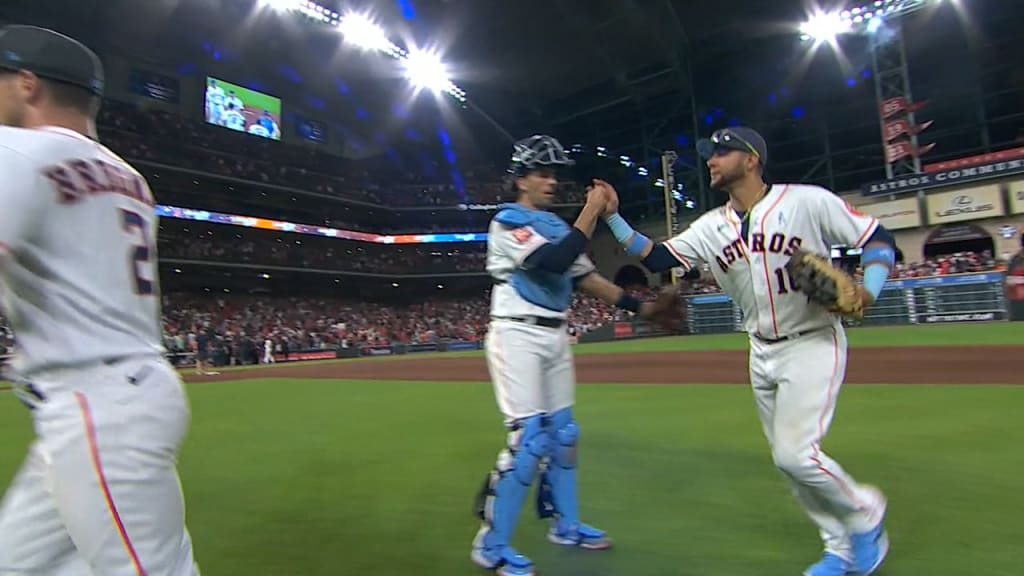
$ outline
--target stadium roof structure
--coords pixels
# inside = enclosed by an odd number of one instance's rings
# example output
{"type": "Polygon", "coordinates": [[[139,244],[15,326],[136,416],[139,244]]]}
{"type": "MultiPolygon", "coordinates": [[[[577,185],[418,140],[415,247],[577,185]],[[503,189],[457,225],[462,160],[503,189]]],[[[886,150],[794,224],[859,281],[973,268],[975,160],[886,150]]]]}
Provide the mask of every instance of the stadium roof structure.
{"type": "Polygon", "coordinates": [[[752,124],[767,136],[777,177],[814,179],[840,187],[877,178],[882,171],[882,147],[868,35],[851,35],[827,46],[802,41],[800,25],[820,11],[836,14],[852,6],[912,2],[930,5],[901,24],[917,99],[930,101],[928,134],[936,144],[934,155],[962,156],[1014,140],[1021,123],[1012,113],[1024,110],[1024,64],[1016,53],[1024,34],[1018,0],[820,0],[655,0],[317,0],[328,12],[369,14],[400,45],[436,50],[450,66],[451,80],[465,91],[467,101],[425,97],[410,89],[394,60],[344,43],[338,30],[283,13],[291,0],[8,0],[0,4],[0,20],[26,19],[77,34],[101,52],[118,52],[181,76],[217,75],[282,97],[288,107],[328,118],[335,131],[373,146],[397,137],[414,146],[438,145],[438,125],[447,126],[453,140],[471,142],[481,156],[493,159],[507,153],[508,138],[544,131],[591,152],[602,146],[603,155],[657,171],[657,156],[664,150],[679,151],[679,169],[686,186],[697,187],[701,170],[693,150],[695,139],[723,126],[752,124]],[[1010,119],[996,127],[991,120],[996,117],[1010,119]]]}

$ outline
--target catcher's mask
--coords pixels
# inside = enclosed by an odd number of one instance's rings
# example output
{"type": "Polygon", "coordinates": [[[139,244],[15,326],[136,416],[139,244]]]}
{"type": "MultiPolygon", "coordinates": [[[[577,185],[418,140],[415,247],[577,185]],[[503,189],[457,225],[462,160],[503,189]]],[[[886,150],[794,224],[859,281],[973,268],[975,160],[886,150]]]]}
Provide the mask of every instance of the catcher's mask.
{"type": "Polygon", "coordinates": [[[536,170],[553,170],[558,174],[575,165],[575,161],[570,158],[558,140],[550,136],[544,135],[535,135],[520,140],[514,143],[511,162],[507,171],[509,175],[508,184],[511,192],[518,192],[514,180],[536,170]]]}

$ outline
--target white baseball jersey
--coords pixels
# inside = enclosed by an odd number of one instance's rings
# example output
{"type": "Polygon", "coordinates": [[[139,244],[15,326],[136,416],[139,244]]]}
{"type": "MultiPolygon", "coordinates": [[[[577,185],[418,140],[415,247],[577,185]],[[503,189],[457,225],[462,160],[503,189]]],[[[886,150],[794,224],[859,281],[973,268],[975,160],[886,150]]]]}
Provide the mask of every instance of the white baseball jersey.
{"type": "Polygon", "coordinates": [[[685,268],[690,269],[698,260],[708,263],[719,285],[740,307],[744,316],[744,329],[752,335],[773,339],[835,324],[836,316],[820,306],[808,302],[805,296],[794,291],[785,266],[795,249],[801,248],[829,258],[832,244],[860,248],[877,229],[879,223],[874,217],[857,212],[845,201],[824,188],[811,185],[777,184],[749,211],[749,230],[746,238],[741,237],[742,221],[729,204],[702,215],[689,228],[663,243],[685,268]]]}
{"type": "Polygon", "coordinates": [[[259,123],[250,125],[247,131],[251,134],[263,137],[270,137],[271,135],[269,131],[259,123]]]}
{"type": "MultiPolygon", "coordinates": [[[[521,297],[508,281],[517,268],[522,267],[526,259],[539,248],[549,242],[530,226],[511,229],[493,220],[489,226],[486,268],[489,274],[500,282],[493,287],[491,294],[491,316],[532,316],[562,318],[567,317],[568,311],[558,312],[530,303],[521,297]]],[[[570,267],[568,273],[575,279],[596,270],[593,263],[586,255],[580,254],[570,267]]]]}
{"type": "Polygon", "coordinates": [[[25,375],[44,368],[75,365],[117,357],[163,353],[156,259],[158,220],[154,210],[154,199],[146,180],[126,162],[105,147],[73,131],[54,127],[35,129],[0,127],[0,169],[4,182],[0,194],[5,209],[0,212],[0,278],[3,290],[3,310],[16,336],[16,354],[11,366],[25,375]]]}
{"type": "Polygon", "coordinates": [[[237,96],[228,96],[225,101],[226,105],[232,105],[233,103],[235,109],[240,111],[240,110],[244,109],[244,104],[242,100],[237,96]]]}
{"type": "Polygon", "coordinates": [[[224,114],[225,124],[228,128],[240,131],[245,131],[245,117],[239,112],[235,110],[229,110],[224,114]]]}
{"type": "Polygon", "coordinates": [[[206,99],[209,104],[213,106],[223,106],[225,102],[225,94],[224,89],[218,86],[213,88],[208,87],[206,93],[206,99]]]}

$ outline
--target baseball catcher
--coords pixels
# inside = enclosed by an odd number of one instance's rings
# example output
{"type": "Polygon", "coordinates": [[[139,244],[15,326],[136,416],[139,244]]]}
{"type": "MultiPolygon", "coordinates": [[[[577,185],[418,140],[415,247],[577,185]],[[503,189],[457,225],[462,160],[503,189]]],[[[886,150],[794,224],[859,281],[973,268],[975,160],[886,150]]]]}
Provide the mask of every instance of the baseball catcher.
{"type": "Polygon", "coordinates": [[[482,523],[472,544],[471,561],[501,576],[534,576],[534,563],[512,546],[516,527],[532,485],[539,480],[537,511],[542,518],[552,518],[546,539],[553,544],[589,550],[606,550],[613,545],[606,532],[583,522],[577,487],[577,449],[584,429],[575,417],[575,379],[572,350],[566,325],[573,292],[578,290],[665,327],[673,328],[681,317],[678,293],[666,289],[652,302],[641,302],[600,275],[584,252],[597,223],[612,199],[603,188],[593,187],[575,223],[571,225],[549,210],[555,201],[558,171],[573,164],[559,142],[550,136],[538,135],[515,142],[508,184],[517,201],[501,205],[489,228],[487,270],[493,279],[489,328],[485,345],[488,368],[507,435],[493,468],[487,473],[474,502],[474,512],[482,523]]]}

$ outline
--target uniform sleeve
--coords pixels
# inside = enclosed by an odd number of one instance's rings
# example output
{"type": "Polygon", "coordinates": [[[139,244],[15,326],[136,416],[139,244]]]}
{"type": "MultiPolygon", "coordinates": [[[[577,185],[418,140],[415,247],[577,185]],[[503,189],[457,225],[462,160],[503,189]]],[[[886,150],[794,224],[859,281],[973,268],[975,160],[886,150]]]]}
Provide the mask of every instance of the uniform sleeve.
{"type": "Polygon", "coordinates": [[[662,243],[670,254],[674,257],[685,270],[690,270],[699,262],[704,260],[701,249],[701,245],[698,228],[695,226],[690,226],[675,236],[662,243]]]}
{"type": "Polygon", "coordinates": [[[0,212],[0,253],[17,251],[34,232],[44,209],[50,197],[48,188],[41,189],[40,185],[42,178],[37,171],[34,162],[21,154],[0,144],[0,172],[3,176],[0,182],[0,206],[4,207],[0,212]]]}
{"type": "Polygon", "coordinates": [[[568,272],[571,278],[579,278],[587,275],[595,271],[596,267],[590,258],[585,254],[580,254],[571,265],[568,272]]]}
{"type": "Polygon", "coordinates": [[[859,212],[846,201],[827,190],[819,189],[819,201],[814,204],[818,207],[817,218],[827,240],[832,244],[837,244],[857,248],[862,247],[877,229],[879,224],[878,220],[872,216],[859,212]]]}
{"type": "Polygon", "coordinates": [[[493,219],[487,232],[487,238],[488,270],[495,272],[499,269],[508,269],[519,268],[529,255],[549,242],[528,225],[521,227],[510,227],[493,219]]]}

